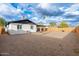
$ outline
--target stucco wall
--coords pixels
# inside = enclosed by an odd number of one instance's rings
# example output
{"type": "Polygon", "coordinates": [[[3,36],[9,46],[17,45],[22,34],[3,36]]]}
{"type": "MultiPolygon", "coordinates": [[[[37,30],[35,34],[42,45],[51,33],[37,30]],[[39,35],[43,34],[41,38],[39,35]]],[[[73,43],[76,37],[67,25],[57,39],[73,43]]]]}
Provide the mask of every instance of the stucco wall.
{"type": "Polygon", "coordinates": [[[36,32],[36,28],[37,30],[36,25],[32,24],[23,24],[22,26],[22,30],[26,31],[35,32],[36,32]],[[29,28],[32,26],[33,26],[33,29],[29,28]]]}
{"type": "Polygon", "coordinates": [[[36,25],[32,24],[24,24],[16,23],[12,23],[7,26],[9,31],[10,30],[18,31],[17,26],[18,25],[22,25],[22,29],[20,30],[25,31],[36,32],[37,28],[36,29],[36,25]],[[33,29],[30,29],[31,26],[33,26],[33,29]]]}
{"type": "Polygon", "coordinates": [[[13,23],[12,23],[7,26],[8,28],[6,29],[10,30],[14,30],[17,31],[17,25],[19,24],[13,23]]]}

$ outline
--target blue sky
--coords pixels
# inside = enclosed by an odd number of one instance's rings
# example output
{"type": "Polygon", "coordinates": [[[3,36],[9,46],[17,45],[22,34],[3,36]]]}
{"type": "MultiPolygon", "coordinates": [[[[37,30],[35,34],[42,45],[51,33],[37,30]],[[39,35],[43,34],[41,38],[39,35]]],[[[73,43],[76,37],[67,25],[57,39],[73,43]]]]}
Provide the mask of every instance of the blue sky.
{"type": "Polygon", "coordinates": [[[67,3],[24,3],[26,4],[22,3],[16,3],[6,4],[8,3],[2,4],[1,2],[0,7],[0,17],[2,17],[7,21],[21,20],[22,16],[24,16],[29,19],[35,22],[35,23],[44,22],[42,23],[47,24],[53,21],[54,22],[59,23],[64,20],[64,21],[68,21],[66,22],[72,26],[77,25],[75,24],[79,24],[79,4],[67,3]]]}

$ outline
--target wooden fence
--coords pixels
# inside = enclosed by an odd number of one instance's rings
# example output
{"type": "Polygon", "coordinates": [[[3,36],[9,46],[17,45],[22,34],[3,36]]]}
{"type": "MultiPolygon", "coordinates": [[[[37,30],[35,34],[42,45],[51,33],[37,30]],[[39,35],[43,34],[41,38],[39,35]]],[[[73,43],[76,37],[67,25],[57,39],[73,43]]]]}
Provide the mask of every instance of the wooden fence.
{"type": "Polygon", "coordinates": [[[49,26],[48,31],[57,32],[72,32],[70,31],[75,32],[74,30],[76,29],[74,28],[60,28],[50,27],[49,26]]]}
{"type": "Polygon", "coordinates": [[[5,31],[4,27],[0,26],[0,34],[3,34],[5,31]]]}

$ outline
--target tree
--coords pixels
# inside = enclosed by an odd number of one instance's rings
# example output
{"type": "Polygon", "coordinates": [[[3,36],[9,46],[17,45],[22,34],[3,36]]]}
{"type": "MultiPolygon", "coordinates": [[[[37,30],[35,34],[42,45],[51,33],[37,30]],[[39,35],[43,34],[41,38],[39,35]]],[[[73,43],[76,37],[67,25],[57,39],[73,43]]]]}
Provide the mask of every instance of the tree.
{"type": "Polygon", "coordinates": [[[0,26],[5,26],[7,23],[3,18],[0,18],[0,26]]]}
{"type": "Polygon", "coordinates": [[[61,22],[59,27],[63,28],[68,27],[70,26],[65,22],[67,21],[63,21],[61,22]]]}
{"type": "Polygon", "coordinates": [[[50,22],[50,26],[54,27],[55,25],[56,27],[56,22],[50,22]]]}

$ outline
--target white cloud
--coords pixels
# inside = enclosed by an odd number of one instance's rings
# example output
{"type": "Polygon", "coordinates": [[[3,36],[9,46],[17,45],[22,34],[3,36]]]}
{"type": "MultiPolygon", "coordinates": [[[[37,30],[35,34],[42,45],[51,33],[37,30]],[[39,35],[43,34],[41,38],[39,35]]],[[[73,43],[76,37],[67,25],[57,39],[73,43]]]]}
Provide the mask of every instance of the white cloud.
{"type": "Polygon", "coordinates": [[[12,7],[8,4],[0,4],[0,14],[8,14],[6,15],[11,14],[13,14],[15,12],[13,8],[10,8],[12,7]]]}
{"type": "Polygon", "coordinates": [[[69,15],[77,15],[78,16],[79,15],[79,11],[74,11],[72,12],[67,12],[63,15],[71,14],[69,15]]]}
{"type": "Polygon", "coordinates": [[[47,3],[40,3],[38,6],[42,8],[48,8],[49,4],[47,3]]]}
{"type": "Polygon", "coordinates": [[[71,12],[75,11],[79,8],[79,4],[74,4],[69,7],[70,8],[65,9],[66,12],[70,11],[71,12]]]}
{"type": "Polygon", "coordinates": [[[73,5],[66,9],[65,10],[65,14],[70,14],[75,15],[79,15],[79,10],[78,12],[79,6],[79,4],[73,4],[73,5]]]}
{"type": "Polygon", "coordinates": [[[5,20],[9,21],[10,20],[14,20],[16,18],[10,19],[8,19],[4,16],[14,16],[18,15],[19,18],[21,16],[20,13],[19,9],[14,8],[14,7],[9,4],[2,4],[1,2],[0,7],[0,16],[4,18],[5,20]]]}
{"type": "Polygon", "coordinates": [[[36,17],[32,17],[31,20],[38,23],[39,21],[40,20],[36,17]]]}
{"type": "MultiPolygon", "coordinates": [[[[51,17],[50,20],[58,22],[60,22],[64,20],[62,16],[58,16],[60,17],[51,17]]],[[[48,18],[48,20],[49,20],[49,19],[48,18]]]]}
{"type": "Polygon", "coordinates": [[[14,8],[14,7],[9,4],[0,4],[0,14],[3,15],[11,15],[9,16],[13,15],[17,15],[21,13],[20,12],[19,9],[14,8]]]}
{"type": "Polygon", "coordinates": [[[58,8],[62,11],[64,11],[64,7],[62,7],[58,8]]]}

